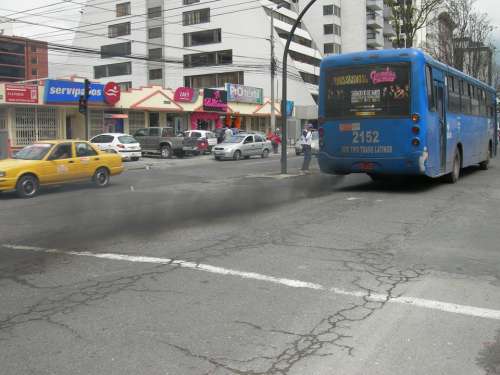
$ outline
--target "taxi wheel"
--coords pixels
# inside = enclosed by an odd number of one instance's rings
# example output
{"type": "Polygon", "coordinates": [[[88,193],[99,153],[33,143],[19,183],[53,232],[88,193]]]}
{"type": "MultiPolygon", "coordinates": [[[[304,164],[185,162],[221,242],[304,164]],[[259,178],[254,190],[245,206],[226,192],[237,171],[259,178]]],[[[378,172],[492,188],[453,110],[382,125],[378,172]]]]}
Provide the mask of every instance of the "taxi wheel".
{"type": "Polygon", "coordinates": [[[16,192],[19,198],[31,198],[37,195],[39,188],[39,183],[37,178],[34,175],[28,174],[20,177],[16,185],[16,192]]]}
{"type": "Polygon", "coordinates": [[[101,168],[97,169],[94,175],[93,180],[97,187],[105,187],[110,184],[109,183],[110,179],[109,171],[105,168],[101,168]]]}

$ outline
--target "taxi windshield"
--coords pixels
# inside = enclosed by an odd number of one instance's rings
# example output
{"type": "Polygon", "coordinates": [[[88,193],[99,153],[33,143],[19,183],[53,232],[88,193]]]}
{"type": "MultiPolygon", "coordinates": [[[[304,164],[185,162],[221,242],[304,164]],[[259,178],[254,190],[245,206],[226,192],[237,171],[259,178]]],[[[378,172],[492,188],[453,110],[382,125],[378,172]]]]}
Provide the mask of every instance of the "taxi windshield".
{"type": "Polygon", "coordinates": [[[26,147],[22,149],[13,156],[14,159],[29,160],[42,160],[52,147],[52,144],[48,143],[44,143],[42,144],[34,144],[26,147]]]}

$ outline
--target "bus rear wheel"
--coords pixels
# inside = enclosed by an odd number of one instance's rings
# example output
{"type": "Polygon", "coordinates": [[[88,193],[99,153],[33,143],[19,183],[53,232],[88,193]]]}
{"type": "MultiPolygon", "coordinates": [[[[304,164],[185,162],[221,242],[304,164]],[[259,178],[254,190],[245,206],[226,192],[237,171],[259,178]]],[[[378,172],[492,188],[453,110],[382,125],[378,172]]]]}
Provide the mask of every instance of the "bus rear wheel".
{"type": "Polygon", "coordinates": [[[461,166],[461,155],[458,149],[457,149],[454,156],[452,170],[447,176],[446,174],[446,181],[449,183],[456,183],[458,180],[460,176],[461,166]]]}

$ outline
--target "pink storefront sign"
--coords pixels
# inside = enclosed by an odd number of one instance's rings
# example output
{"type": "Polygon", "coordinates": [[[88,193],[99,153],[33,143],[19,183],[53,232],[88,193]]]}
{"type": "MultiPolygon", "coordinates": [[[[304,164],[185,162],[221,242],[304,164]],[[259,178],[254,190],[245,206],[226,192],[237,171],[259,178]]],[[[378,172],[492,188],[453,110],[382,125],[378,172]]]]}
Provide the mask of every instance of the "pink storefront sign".
{"type": "Polygon", "coordinates": [[[204,89],[203,107],[204,111],[219,112],[227,112],[227,91],[223,90],[211,89],[204,89]]]}
{"type": "Polygon", "coordinates": [[[196,101],[198,96],[198,92],[195,89],[187,87],[180,87],[175,90],[174,97],[174,101],[179,102],[187,102],[192,103],[196,101]]]}

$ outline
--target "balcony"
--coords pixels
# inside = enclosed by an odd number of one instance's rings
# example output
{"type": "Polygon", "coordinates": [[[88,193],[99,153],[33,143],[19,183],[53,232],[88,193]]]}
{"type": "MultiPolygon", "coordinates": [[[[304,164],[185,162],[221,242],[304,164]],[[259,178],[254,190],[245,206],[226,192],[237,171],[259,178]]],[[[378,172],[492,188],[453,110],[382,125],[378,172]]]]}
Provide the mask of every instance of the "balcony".
{"type": "Polygon", "coordinates": [[[367,34],[367,46],[371,49],[375,49],[382,48],[384,45],[384,38],[382,33],[381,32],[373,31],[368,31],[367,34]]]}
{"type": "Polygon", "coordinates": [[[384,25],[384,33],[383,31],[384,36],[388,37],[392,37],[396,36],[396,34],[394,28],[390,22],[385,22],[384,25]]]}
{"type": "Polygon", "coordinates": [[[384,6],[383,4],[383,0],[367,0],[366,3],[367,9],[374,11],[383,10],[384,6]]]}
{"type": "Polygon", "coordinates": [[[368,13],[367,16],[367,27],[371,28],[372,29],[380,29],[384,27],[384,20],[382,15],[377,13],[368,13]]]}

